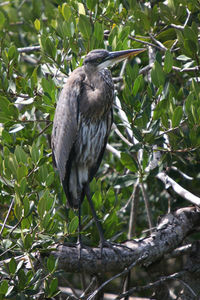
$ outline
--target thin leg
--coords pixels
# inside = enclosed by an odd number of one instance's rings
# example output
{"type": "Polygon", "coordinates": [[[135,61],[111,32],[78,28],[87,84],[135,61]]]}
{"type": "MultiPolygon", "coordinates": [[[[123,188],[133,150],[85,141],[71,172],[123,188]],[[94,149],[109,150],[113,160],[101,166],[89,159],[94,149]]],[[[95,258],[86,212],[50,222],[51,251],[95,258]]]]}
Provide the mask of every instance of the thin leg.
{"type": "MultiPolygon", "coordinates": [[[[100,244],[101,256],[102,258],[103,251],[103,247],[108,247],[112,249],[118,254],[120,254],[119,253],[115,247],[116,246],[122,246],[119,244],[113,244],[105,240],[102,227],[99,221],[95,211],[93,203],[91,198],[89,185],[88,182],[85,186],[85,193],[89,203],[92,213],[94,219],[98,230],[100,239],[100,244]]],[[[124,247],[128,248],[125,246],[124,246],[124,247]]]]}
{"type": "Polygon", "coordinates": [[[89,184],[86,184],[85,187],[85,193],[89,203],[92,213],[93,216],[97,227],[97,229],[99,233],[100,241],[101,253],[102,255],[102,250],[105,243],[105,240],[102,227],[100,223],[96,214],[96,211],[95,211],[93,203],[91,198],[89,184]]]}
{"type": "Polygon", "coordinates": [[[78,256],[79,260],[81,259],[81,255],[82,243],[81,228],[81,203],[79,203],[78,212],[79,225],[78,228],[78,237],[77,242],[79,251],[78,256]]]}

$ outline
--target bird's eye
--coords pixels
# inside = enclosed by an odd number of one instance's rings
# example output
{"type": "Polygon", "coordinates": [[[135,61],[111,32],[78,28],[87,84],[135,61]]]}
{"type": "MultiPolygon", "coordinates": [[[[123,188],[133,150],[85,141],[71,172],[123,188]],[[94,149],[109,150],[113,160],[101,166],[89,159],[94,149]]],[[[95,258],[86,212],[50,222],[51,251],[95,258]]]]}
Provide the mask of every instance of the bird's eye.
{"type": "Polygon", "coordinates": [[[101,63],[102,59],[101,61],[101,58],[98,58],[97,61],[97,63],[101,63]]]}

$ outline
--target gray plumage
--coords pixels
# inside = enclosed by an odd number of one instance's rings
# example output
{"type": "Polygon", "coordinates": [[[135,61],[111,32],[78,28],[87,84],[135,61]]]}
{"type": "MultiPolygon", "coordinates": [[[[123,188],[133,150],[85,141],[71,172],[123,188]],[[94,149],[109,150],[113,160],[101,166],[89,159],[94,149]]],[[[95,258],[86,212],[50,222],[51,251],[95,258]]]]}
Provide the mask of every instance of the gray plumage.
{"type": "Polygon", "coordinates": [[[52,151],[54,164],[58,171],[69,205],[74,208],[78,208],[85,195],[85,185],[89,183],[97,172],[103,156],[110,131],[112,123],[112,107],[114,96],[114,87],[111,74],[106,67],[127,57],[143,51],[143,49],[130,50],[114,52],[109,52],[105,50],[92,50],[86,57],[84,61],[83,67],[78,68],[71,73],[63,89],[60,94],[56,109],[53,123],[52,140],[52,151]]]}

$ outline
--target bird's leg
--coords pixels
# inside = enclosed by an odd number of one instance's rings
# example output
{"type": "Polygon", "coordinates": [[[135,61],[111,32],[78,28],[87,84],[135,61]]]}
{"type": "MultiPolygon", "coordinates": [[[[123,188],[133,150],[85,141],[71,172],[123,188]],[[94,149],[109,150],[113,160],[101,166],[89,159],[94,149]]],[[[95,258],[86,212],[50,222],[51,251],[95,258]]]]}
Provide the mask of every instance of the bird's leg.
{"type": "Polygon", "coordinates": [[[103,248],[106,247],[107,247],[114,250],[116,253],[116,254],[120,256],[121,255],[120,252],[117,247],[122,247],[129,248],[120,244],[110,242],[105,240],[102,227],[99,221],[95,211],[93,203],[91,197],[90,190],[88,182],[85,186],[85,193],[89,203],[92,213],[94,219],[98,230],[100,239],[100,243],[101,257],[102,257],[103,252],[103,248]]]}
{"type": "Polygon", "coordinates": [[[82,244],[81,227],[81,204],[80,202],[82,201],[79,201],[78,210],[78,217],[79,221],[78,232],[78,237],[77,241],[78,249],[78,259],[81,260],[81,256],[82,244]]]}
{"type": "Polygon", "coordinates": [[[101,255],[102,257],[103,247],[105,246],[106,242],[104,236],[102,227],[99,221],[95,210],[94,207],[91,197],[89,185],[89,184],[88,182],[85,186],[85,193],[89,203],[92,213],[94,219],[97,227],[97,229],[99,233],[100,241],[101,255]]]}

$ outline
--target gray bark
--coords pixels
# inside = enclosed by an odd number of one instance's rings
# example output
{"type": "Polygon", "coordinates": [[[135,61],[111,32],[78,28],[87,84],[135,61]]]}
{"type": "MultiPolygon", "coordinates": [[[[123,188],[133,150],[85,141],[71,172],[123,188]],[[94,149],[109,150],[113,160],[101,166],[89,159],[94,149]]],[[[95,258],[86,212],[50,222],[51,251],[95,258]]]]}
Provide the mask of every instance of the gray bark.
{"type": "Polygon", "coordinates": [[[166,254],[169,253],[180,245],[183,241],[200,222],[200,213],[195,207],[189,207],[180,209],[173,213],[168,214],[162,218],[155,231],[148,238],[127,241],[122,244],[111,246],[113,247],[104,248],[102,258],[101,255],[100,248],[91,248],[87,247],[82,249],[81,254],[81,261],[78,257],[79,251],[76,246],[60,245],[56,245],[56,251],[52,251],[51,254],[58,258],[58,269],[61,269],[67,272],[85,272],[89,274],[97,274],[109,272],[117,273],[121,272],[135,262],[134,266],[138,264],[146,267],[159,260],[166,254]]]}

